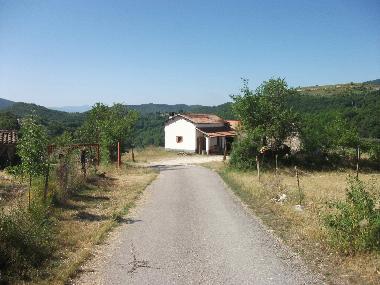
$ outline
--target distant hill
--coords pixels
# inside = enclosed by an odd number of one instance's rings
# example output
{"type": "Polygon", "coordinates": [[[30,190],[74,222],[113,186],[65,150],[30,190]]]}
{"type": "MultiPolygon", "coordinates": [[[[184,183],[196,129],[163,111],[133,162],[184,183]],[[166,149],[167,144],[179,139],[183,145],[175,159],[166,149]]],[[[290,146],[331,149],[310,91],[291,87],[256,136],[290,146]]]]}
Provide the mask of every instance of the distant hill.
{"type": "MultiPolygon", "coordinates": [[[[360,83],[350,83],[318,86],[301,87],[297,88],[297,93],[289,99],[288,103],[293,109],[302,114],[313,113],[336,112],[340,113],[354,126],[359,130],[361,136],[365,137],[380,138],[380,122],[377,114],[380,109],[380,79],[360,83]]],[[[163,145],[163,126],[170,113],[190,112],[197,113],[211,113],[216,114],[225,119],[235,119],[232,109],[232,102],[214,106],[210,106],[179,104],[154,104],[128,105],[129,108],[137,111],[142,115],[137,125],[137,145],[142,146],[152,144],[163,145]]],[[[21,118],[34,112],[41,118],[41,123],[46,126],[51,136],[56,136],[61,134],[65,131],[73,132],[81,126],[86,116],[86,112],[90,107],[85,105],[79,106],[58,107],[53,109],[33,104],[12,102],[12,101],[0,98],[0,114],[3,121],[15,123],[15,118],[21,118]]]]}
{"type": "Polygon", "coordinates": [[[369,91],[373,91],[380,90],[380,84],[375,82],[380,81],[380,79],[376,79],[378,80],[369,81],[361,83],[353,83],[355,82],[337,84],[327,85],[319,85],[304,87],[299,87],[295,89],[301,94],[316,95],[324,96],[339,95],[344,95],[349,93],[352,94],[356,94],[360,95],[368,93],[369,91]]]}
{"type": "Polygon", "coordinates": [[[373,80],[364,82],[364,84],[365,84],[380,85],[380,79],[377,79],[373,80]]]}
{"type": "Polygon", "coordinates": [[[170,105],[168,104],[157,104],[149,103],[151,104],[132,105],[128,105],[128,107],[137,111],[144,115],[152,113],[164,113],[168,114],[172,112],[177,113],[184,113],[188,112],[199,113],[213,113],[218,115],[226,119],[233,119],[234,115],[232,114],[231,103],[229,102],[220,105],[214,106],[191,105],[181,104],[170,105]]]}
{"type": "MultiPolygon", "coordinates": [[[[216,106],[189,105],[185,104],[172,104],[174,105],[166,104],[158,104],[151,103],[147,104],[133,105],[128,105],[129,108],[137,111],[142,115],[159,113],[168,114],[174,112],[174,113],[187,112],[213,113],[217,113],[221,116],[231,118],[232,114],[230,106],[230,103],[228,103],[216,106]]],[[[81,106],[75,106],[55,107],[51,107],[48,109],[65,112],[74,113],[81,113],[89,111],[92,107],[89,105],[83,105],[81,106]]]]}
{"type": "Polygon", "coordinates": [[[81,113],[89,111],[91,108],[91,106],[89,105],[83,105],[79,106],[72,106],[54,107],[49,107],[49,109],[66,112],[73,113],[81,113]]]}
{"type": "MultiPolygon", "coordinates": [[[[234,119],[231,107],[231,103],[226,103],[218,106],[209,106],[193,105],[179,104],[175,105],[161,104],[152,104],[130,105],[129,108],[137,111],[142,115],[137,126],[139,136],[138,140],[141,145],[154,144],[162,144],[163,139],[161,130],[163,127],[164,122],[171,112],[187,112],[210,113],[214,113],[226,119],[234,119]]],[[[34,104],[18,102],[20,103],[11,102],[7,107],[0,109],[0,115],[7,116],[6,114],[10,114],[14,117],[21,118],[34,113],[39,116],[42,124],[46,126],[50,135],[54,137],[61,134],[65,131],[74,132],[77,128],[81,126],[86,116],[86,112],[67,112],[55,110],[34,104]]],[[[70,110],[78,110],[76,106],[70,110]]]]}
{"type": "Polygon", "coordinates": [[[5,99],[0,98],[0,110],[8,107],[14,104],[15,102],[5,99]]]}
{"type": "Polygon", "coordinates": [[[73,131],[80,126],[83,122],[85,117],[85,113],[69,113],[60,111],[52,110],[42,106],[34,104],[18,102],[19,103],[14,103],[5,108],[1,109],[0,112],[5,113],[9,113],[21,118],[34,113],[39,116],[42,124],[46,126],[50,135],[54,136],[62,134],[64,130],[73,131]]]}

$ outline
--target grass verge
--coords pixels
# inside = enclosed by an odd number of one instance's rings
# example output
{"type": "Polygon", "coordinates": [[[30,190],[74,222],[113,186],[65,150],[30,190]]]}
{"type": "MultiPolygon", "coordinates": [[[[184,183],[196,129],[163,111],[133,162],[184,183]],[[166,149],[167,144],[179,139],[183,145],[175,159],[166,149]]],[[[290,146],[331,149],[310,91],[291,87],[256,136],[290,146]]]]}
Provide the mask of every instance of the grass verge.
{"type": "MultiPolygon", "coordinates": [[[[232,169],[222,163],[215,162],[203,165],[216,170],[234,192],[252,209],[254,213],[291,247],[297,252],[317,271],[322,273],[330,284],[380,284],[380,253],[372,252],[350,255],[343,255],[330,247],[328,234],[323,225],[323,219],[328,211],[328,206],[330,202],[342,200],[345,198],[348,174],[353,174],[348,171],[334,172],[307,172],[301,171],[300,182],[303,201],[303,210],[296,209],[295,205],[299,204],[299,194],[296,177],[293,169],[282,169],[276,177],[275,172],[267,171],[261,174],[260,183],[255,171],[240,171],[232,169]],[[286,198],[282,201],[281,196],[286,198]]],[[[375,197],[380,197],[380,173],[369,173],[360,175],[361,180],[372,185],[375,197]]]]}
{"type": "MultiPolygon", "coordinates": [[[[53,253],[41,267],[29,273],[27,279],[13,280],[12,283],[29,284],[66,284],[70,278],[75,277],[78,269],[83,262],[91,256],[94,245],[101,243],[107,236],[111,229],[120,224],[129,222],[125,216],[143,191],[157,176],[157,172],[147,168],[139,167],[123,166],[119,169],[111,165],[99,168],[100,175],[92,175],[64,202],[60,204],[53,204],[50,208],[49,212],[54,225],[53,230],[54,249],[53,253]]],[[[19,203],[25,204],[26,191],[22,196],[16,190],[14,197],[18,196],[19,203]]],[[[3,201],[2,207],[12,207],[16,198],[3,201]]],[[[7,189],[12,186],[12,182],[7,180],[7,189]]]]}
{"type": "Polygon", "coordinates": [[[60,229],[58,236],[60,247],[51,268],[51,277],[46,280],[46,284],[63,284],[70,278],[74,277],[79,266],[90,256],[94,245],[101,243],[111,229],[121,223],[127,222],[124,218],[125,215],[148,185],[154,180],[157,174],[153,171],[145,168],[133,167],[124,168],[119,170],[109,166],[107,169],[102,169],[107,172],[104,178],[91,180],[81,192],[73,196],[61,207],[56,209],[56,215],[59,229],[60,229]]]}
{"type": "MultiPolygon", "coordinates": [[[[143,148],[139,148],[134,150],[135,157],[135,161],[137,162],[144,163],[155,161],[167,158],[173,158],[178,157],[177,152],[169,151],[166,150],[162,147],[148,146],[150,147],[143,148]]],[[[129,162],[132,162],[131,153],[127,153],[125,156],[125,160],[129,162]]]]}

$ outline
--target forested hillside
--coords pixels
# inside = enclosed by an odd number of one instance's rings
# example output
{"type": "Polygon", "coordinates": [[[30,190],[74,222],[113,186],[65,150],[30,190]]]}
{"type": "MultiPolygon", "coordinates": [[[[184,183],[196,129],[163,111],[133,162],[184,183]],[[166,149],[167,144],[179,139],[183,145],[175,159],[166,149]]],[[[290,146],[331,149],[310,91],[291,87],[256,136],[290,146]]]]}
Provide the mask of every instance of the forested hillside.
{"type": "MultiPolygon", "coordinates": [[[[168,117],[170,113],[188,112],[209,113],[214,113],[226,119],[234,119],[230,103],[226,103],[218,106],[212,106],[190,105],[180,104],[178,105],[154,104],[131,105],[127,107],[137,111],[141,114],[136,127],[136,146],[157,145],[164,145],[164,134],[163,130],[165,121],[168,117]]],[[[72,133],[82,125],[85,119],[87,113],[71,113],[54,110],[34,104],[22,103],[15,103],[0,110],[0,128],[6,129],[17,126],[17,120],[14,118],[22,118],[30,114],[35,113],[41,119],[41,123],[46,127],[50,136],[55,137],[61,135],[65,131],[72,133]]]]}
{"type": "Polygon", "coordinates": [[[380,119],[379,115],[380,109],[380,91],[368,91],[370,92],[338,94],[333,96],[298,94],[291,97],[288,103],[294,108],[294,110],[302,114],[326,114],[337,113],[342,115],[352,126],[358,129],[360,136],[365,137],[380,138],[380,119]]]}
{"type": "Polygon", "coordinates": [[[0,98],[0,110],[8,107],[15,103],[15,102],[5,99],[0,98]]]}
{"type": "MultiPolygon", "coordinates": [[[[42,124],[47,128],[49,135],[53,137],[60,135],[65,131],[74,132],[78,127],[82,125],[86,114],[74,113],[68,113],[49,109],[45,107],[34,104],[24,103],[19,103],[15,103],[4,109],[0,110],[1,113],[6,114],[12,114],[18,118],[22,118],[33,113],[37,115],[40,119],[42,124]]],[[[1,126],[0,126],[0,128],[6,128],[1,126]]]]}
{"type": "MultiPolygon", "coordinates": [[[[361,137],[372,138],[380,138],[380,119],[378,115],[380,108],[380,90],[376,90],[376,81],[372,81],[367,84],[349,84],[309,87],[300,88],[289,98],[288,103],[296,111],[302,115],[317,114],[327,118],[333,113],[338,114],[345,118],[352,127],[358,129],[361,137]]],[[[235,119],[230,102],[215,106],[209,106],[178,104],[174,105],[162,104],[155,104],[129,105],[128,107],[139,112],[140,116],[136,128],[136,146],[159,145],[164,145],[164,124],[170,113],[175,112],[214,113],[225,119],[235,119]]],[[[59,136],[65,131],[72,133],[82,125],[87,113],[71,113],[53,110],[38,105],[25,103],[16,103],[0,98],[0,128],[15,128],[17,124],[17,118],[21,118],[33,112],[39,116],[43,125],[46,126],[51,137],[59,136]]]]}

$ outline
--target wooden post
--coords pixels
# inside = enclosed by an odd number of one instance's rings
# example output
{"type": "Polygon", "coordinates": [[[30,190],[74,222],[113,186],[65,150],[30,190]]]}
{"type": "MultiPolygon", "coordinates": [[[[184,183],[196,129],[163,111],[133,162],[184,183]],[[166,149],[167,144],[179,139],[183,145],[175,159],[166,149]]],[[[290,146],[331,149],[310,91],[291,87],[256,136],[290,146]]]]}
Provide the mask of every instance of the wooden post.
{"type": "Polygon", "coordinates": [[[85,149],[82,149],[81,152],[80,158],[82,171],[84,179],[86,179],[86,153],[87,153],[85,149]]]}
{"type": "Polygon", "coordinates": [[[357,149],[357,156],[356,171],[356,177],[358,180],[359,176],[359,169],[360,153],[360,147],[358,144],[357,149]]]}
{"type": "Polygon", "coordinates": [[[226,159],[227,152],[227,148],[226,143],[224,147],[223,161],[227,160],[226,159]]]}
{"type": "Polygon", "coordinates": [[[29,176],[29,182],[28,197],[28,209],[30,209],[31,205],[31,191],[32,177],[30,173],[29,176]]]}
{"type": "Polygon", "coordinates": [[[295,166],[295,170],[296,174],[297,183],[299,195],[299,205],[302,205],[302,195],[300,186],[299,173],[297,167],[298,166],[295,166]]]}
{"type": "Polygon", "coordinates": [[[277,177],[278,174],[278,156],[276,153],[275,158],[275,173],[277,177]]]}
{"type": "Polygon", "coordinates": [[[120,142],[118,142],[117,147],[117,156],[118,168],[120,168],[120,159],[121,161],[120,152],[120,142]]]}
{"type": "Polygon", "coordinates": [[[260,182],[260,164],[258,156],[256,156],[257,171],[258,179],[260,182]]]}
{"type": "Polygon", "coordinates": [[[49,175],[50,167],[50,161],[48,161],[48,162],[45,175],[45,180],[44,195],[44,201],[45,203],[47,199],[48,189],[49,175]]]}
{"type": "Polygon", "coordinates": [[[99,167],[100,161],[100,147],[98,143],[96,147],[97,149],[97,164],[99,167]]]}
{"type": "Polygon", "coordinates": [[[135,162],[134,149],[132,145],[131,149],[132,161],[135,162]]]}

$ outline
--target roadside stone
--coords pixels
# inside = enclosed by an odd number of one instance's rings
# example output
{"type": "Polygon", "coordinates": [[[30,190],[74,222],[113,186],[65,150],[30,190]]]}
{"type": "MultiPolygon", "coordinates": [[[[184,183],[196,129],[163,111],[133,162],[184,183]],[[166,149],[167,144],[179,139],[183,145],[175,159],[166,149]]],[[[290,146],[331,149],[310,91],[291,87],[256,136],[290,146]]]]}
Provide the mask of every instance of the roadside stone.
{"type": "Polygon", "coordinates": [[[304,206],[300,205],[295,205],[294,208],[295,211],[299,212],[303,212],[304,210],[304,206]]]}

